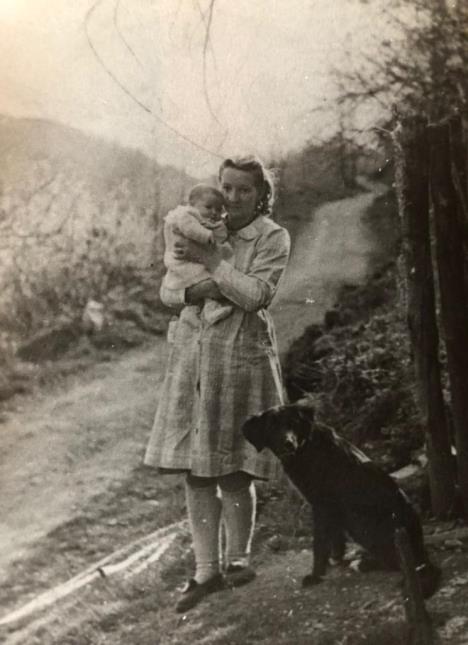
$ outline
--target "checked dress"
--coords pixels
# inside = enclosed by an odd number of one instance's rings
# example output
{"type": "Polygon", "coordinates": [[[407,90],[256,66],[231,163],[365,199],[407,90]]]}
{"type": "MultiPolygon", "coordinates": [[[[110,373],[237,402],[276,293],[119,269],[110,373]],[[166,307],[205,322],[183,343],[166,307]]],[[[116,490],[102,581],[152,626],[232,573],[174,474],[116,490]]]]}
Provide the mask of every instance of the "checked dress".
{"type": "Polygon", "coordinates": [[[216,477],[241,470],[262,479],[279,477],[278,462],[267,453],[259,453],[242,437],[241,428],[246,418],[282,402],[281,376],[273,323],[267,310],[288,261],[290,245],[289,236],[286,230],[264,216],[260,216],[238,231],[230,232],[228,242],[232,245],[234,256],[229,263],[224,260],[210,273],[221,293],[233,303],[233,313],[211,325],[202,318],[200,306],[184,305],[184,290],[161,289],[161,296],[166,305],[181,309],[178,319],[170,324],[168,363],[155,418],[145,457],[145,464],[165,470],[186,471],[201,477],[216,477]]]}

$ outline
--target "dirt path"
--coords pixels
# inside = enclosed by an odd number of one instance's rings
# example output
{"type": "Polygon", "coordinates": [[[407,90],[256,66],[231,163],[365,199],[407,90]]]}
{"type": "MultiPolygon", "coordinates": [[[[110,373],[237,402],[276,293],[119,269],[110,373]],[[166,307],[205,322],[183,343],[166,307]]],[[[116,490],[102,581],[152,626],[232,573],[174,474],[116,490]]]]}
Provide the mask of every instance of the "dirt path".
{"type": "Polygon", "coordinates": [[[376,185],[374,191],[361,194],[357,196],[326,204],[317,210],[312,223],[304,222],[298,233],[291,260],[271,310],[277,326],[280,351],[284,351],[291,339],[299,337],[309,324],[321,322],[325,312],[333,306],[339,289],[345,284],[357,284],[362,281],[367,271],[369,258],[374,249],[365,227],[361,222],[361,216],[370,205],[377,194],[386,188],[376,185]]]}
{"type": "MultiPolygon", "coordinates": [[[[17,408],[0,428],[2,445],[0,460],[0,515],[2,523],[0,533],[0,575],[5,573],[8,563],[24,556],[37,539],[79,514],[92,497],[122,480],[140,463],[157,401],[157,392],[165,364],[166,348],[164,340],[156,338],[152,345],[126,354],[116,361],[97,365],[86,373],[67,380],[61,388],[45,391],[28,399],[19,399],[17,408]]],[[[343,283],[358,282],[365,274],[368,256],[371,250],[360,220],[361,215],[374,198],[372,193],[365,193],[355,197],[328,204],[317,210],[313,224],[305,223],[298,238],[289,268],[272,311],[277,322],[279,343],[282,349],[309,324],[320,319],[333,302],[337,290],[343,283]]]]}
{"type": "Polygon", "coordinates": [[[154,409],[158,384],[161,378],[166,354],[166,343],[158,337],[152,347],[129,352],[116,361],[97,365],[90,371],[68,379],[62,388],[45,391],[29,399],[19,399],[17,409],[0,429],[2,446],[0,461],[0,577],[10,561],[23,555],[28,546],[41,536],[79,513],[90,498],[126,476],[141,459],[154,409]]]}

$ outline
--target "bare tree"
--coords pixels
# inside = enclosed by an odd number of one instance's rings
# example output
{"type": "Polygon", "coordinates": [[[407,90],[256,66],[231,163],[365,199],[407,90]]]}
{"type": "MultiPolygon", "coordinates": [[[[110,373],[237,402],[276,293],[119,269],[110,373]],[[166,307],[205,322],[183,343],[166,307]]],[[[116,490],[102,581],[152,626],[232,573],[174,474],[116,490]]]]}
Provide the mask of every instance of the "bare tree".
{"type": "Polygon", "coordinates": [[[382,110],[382,118],[386,121],[395,115],[393,108],[398,107],[399,113],[406,112],[425,114],[432,120],[463,110],[468,102],[468,79],[466,72],[468,61],[468,5],[463,2],[451,2],[450,9],[444,0],[391,0],[384,11],[389,33],[394,33],[393,37],[388,37],[373,45],[378,47],[379,55],[364,54],[367,63],[359,69],[338,73],[341,90],[340,102],[349,102],[353,105],[376,101],[382,110]]]}

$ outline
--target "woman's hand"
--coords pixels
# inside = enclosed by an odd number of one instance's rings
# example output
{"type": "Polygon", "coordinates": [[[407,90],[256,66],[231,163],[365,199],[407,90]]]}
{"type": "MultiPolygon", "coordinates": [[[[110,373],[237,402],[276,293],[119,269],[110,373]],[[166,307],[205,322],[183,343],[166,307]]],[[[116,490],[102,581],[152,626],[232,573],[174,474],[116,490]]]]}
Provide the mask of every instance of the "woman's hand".
{"type": "Polygon", "coordinates": [[[174,245],[173,254],[176,259],[201,263],[209,270],[214,270],[218,265],[222,259],[222,254],[220,249],[217,244],[202,245],[190,240],[183,238],[179,238],[174,245]]]}
{"type": "Polygon", "coordinates": [[[224,299],[218,287],[214,281],[210,279],[205,280],[187,288],[185,292],[185,299],[188,304],[198,304],[206,298],[210,298],[219,300],[224,299]]]}

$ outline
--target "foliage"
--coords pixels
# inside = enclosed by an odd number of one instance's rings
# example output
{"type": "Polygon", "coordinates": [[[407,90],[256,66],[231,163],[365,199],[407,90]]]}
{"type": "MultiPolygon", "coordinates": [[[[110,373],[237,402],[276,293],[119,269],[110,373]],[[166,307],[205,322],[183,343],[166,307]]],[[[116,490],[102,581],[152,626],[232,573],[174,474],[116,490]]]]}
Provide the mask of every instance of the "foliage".
{"type": "Polygon", "coordinates": [[[278,196],[275,209],[281,221],[286,222],[290,229],[294,219],[312,215],[312,209],[325,202],[335,200],[349,196],[359,189],[356,180],[359,172],[374,173],[383,163],[381,155],[368,148],[363,148],[352,142],[344,140],[339,135],[323,142],[315,141],[308,142],[301,150],[287,154],[276,165],[279,177],[278,196]]]}
{"type": "MultiPolygon", "coordinates": [[[[14,265],[6,275],[8,287],[4,293],[6,304],[2,317],[2,325],[9,330],[15,329],[25,336],[61,318],[71,319],[80,315],[88,299],[103,301],[107,293],[118,285],[124,285],[128,288],[151,277],[151,248],[148,243],[155,235],[147,224],[139,230],[129,217],[125,225],[118,216],[114,223],[92,227],[83,233],[81,240],[70,240],[61,236],[49,241],[47,258],[42,257],[41,248],[29,246],[16,256],[14,265]],[[130,229],[135,226],[132,237],[130,229]],[[127,227],[126,234],[121,231],[127,227]]],[[[158,264],[156,276],[160,276],[161,268],[158,264]]]]}
{"type": "Polygon", "coordinates": [[[391,0],[383,11],[382,32],[378,46],[379,55],[375,56],[375,42],[368,54],[364,52],[365,64],[351,71],[338,70],[336,76],[340,94],[339,103],[343,111],[353,113],[377,108],[379,125],[374,131],[385,135],[387,129],[391,129],[394,116],[411,113],[424,114],[432,121],[443,119],[457,111],[464,113],[468,102],[468,82],[466,74],[468,59],[468,6],[461,1],[451,2],[444,0],[391,0]]]}
{"type": "Polygon", "coordinates": [[[350,440],[361,443],[369,439],[381,438],[399,424],[417,425],[416,410],[411,392],[413,379],[405,324],[396,300],[396,288],[393,268],[389,273],[374,280],[365,287],[346,290],[340,299],[340,304],[327,318],[332,327],[327,329],[326,325],[309,327],[303,336],[291,346],[285,364],[285,378],[290,395],[293,399],[310,392],[317,403],[323,420],[341,430],[350,440]]]}
{"type": "Polygon", "coordinates": [[[40,329],[64,320],[71,321],[79,318],[88,300],[105,301],[108,294],[118,287],[124,288],[130,299],[140,285],[140,298],[146,297],[156,306],[159,282],[162,272],[162,217],[169,208],[178,202],[188,182],[185,174],[158,165],[140,153],[95,140],[69,128],[37,120],[5,119],[0,123],[0,147],[4,153],[0,174],[0,254],[2,261],[0,280],[2,291],[0,307],[0,328],[17,338],[30,336],[40,329]]]}

